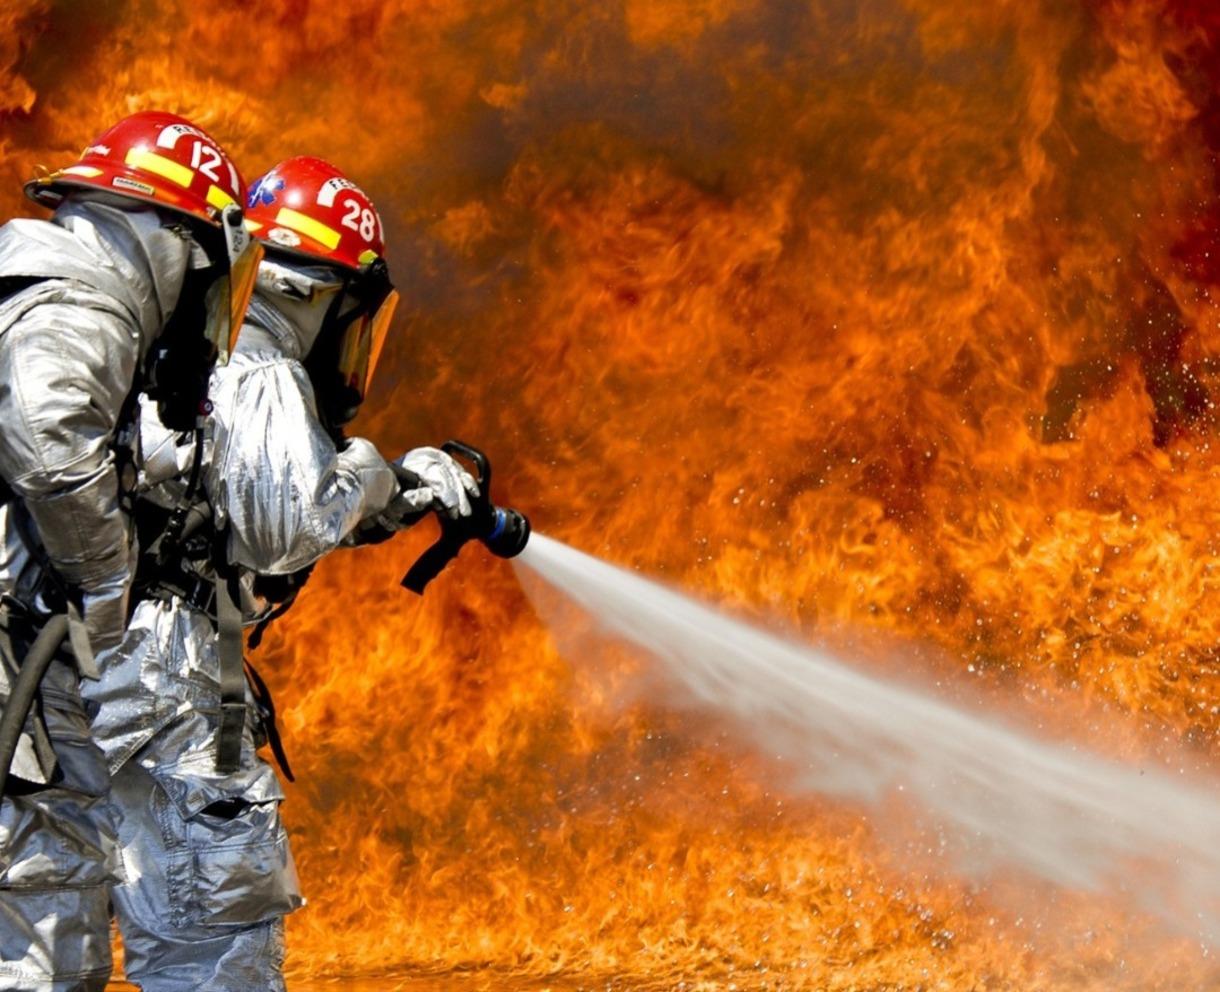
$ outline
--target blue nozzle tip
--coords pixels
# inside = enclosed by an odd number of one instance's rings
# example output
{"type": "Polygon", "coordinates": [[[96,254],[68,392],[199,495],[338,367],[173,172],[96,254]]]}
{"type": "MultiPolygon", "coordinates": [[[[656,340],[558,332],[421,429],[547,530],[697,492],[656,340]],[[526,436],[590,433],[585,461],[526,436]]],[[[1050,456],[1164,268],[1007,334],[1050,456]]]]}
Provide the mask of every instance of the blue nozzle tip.
{"type": "Polygon", "coordinates": [[[496,521],[492,531],[484,540],[494,541],[503,533],[507,524],[507,515],[503,509],[496,508],[496,521]]]}

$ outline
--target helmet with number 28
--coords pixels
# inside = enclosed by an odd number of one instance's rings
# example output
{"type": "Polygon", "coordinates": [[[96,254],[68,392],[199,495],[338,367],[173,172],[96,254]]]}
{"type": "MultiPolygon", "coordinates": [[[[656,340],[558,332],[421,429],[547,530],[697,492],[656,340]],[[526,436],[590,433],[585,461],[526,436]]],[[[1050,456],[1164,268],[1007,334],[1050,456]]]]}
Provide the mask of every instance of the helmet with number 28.
{"type": "Polygon", "coordinates": [[[241,207],[243,181],[233,161],[210,135],[186,119],[168,112],[146,111],[130,115],[103,132],[82,153],[78,162],[28,181],[24,187],[27,197],[44,206],[55,208],[71,194],[100,200],[147,201],[152,206],[182,216],[196,241],[214,262],[207,334],[222,362],[235,342],[255,281],[262,251],[244,229],[241,207]]]}
{"type": "Polygon", "coordinates": [[[280,162],[251,186],[246,203],[246,222],[254,236],[262,241],[270,254],[282,254],[310,264],[326,263],[337,268],[345,275],[347,301],[342,313],[335,316],[342,330],[333,340],[335,370],[340,377],[339,388],[351,396],[346,406],[350,413],[363,400],[384,344],[398,300],[383,257],[385,248],[382,221],[370,198],[335,166],[318,158],[300,156],[280,162]]]}

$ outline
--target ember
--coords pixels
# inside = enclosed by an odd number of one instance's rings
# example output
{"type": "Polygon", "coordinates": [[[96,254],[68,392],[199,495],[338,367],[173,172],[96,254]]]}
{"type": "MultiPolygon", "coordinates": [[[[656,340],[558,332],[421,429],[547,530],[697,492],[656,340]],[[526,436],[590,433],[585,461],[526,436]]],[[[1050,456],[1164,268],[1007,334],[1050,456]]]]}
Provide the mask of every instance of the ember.
{"type": "MultiPolygon", "coordinates": [[[[390,451],[456,436],[485,447],[498,467],[498,495],[558,539],[841,650],[887,676],[916,674],[876,644],[902,642],[944,691],[1132,764],[1210,774],[1220,753],[1220,659],[1216,646],[1220,519],[1215,421],[1220,141],[1220,20],[1205,0],[604,0],[392,0],[65,4],[28,0],[0,11],[0,197],[8,215],[26,212],[19,185],[37,166],[74,155],[103,122],[151,105],[184,113],[222,138],[250,175],[289,153],[318,153],[354,171],[385,212],[403,307],[362,425],[390,451]]],[[[769,760],[694,715],[630,696],[635,661],[608,651],[596,672],[561,655],[506,565],[473,547],[417,600],[397,586],[404,569],[436,536],[422,527],[401,541],[327,560],[294,612],[269,635],[256,660],[278,694],[298,781],[286,805],[309,906],[290,919],[290,969],[297,976],[486,970],[524,980],[553,975],[633,986],[791,988],[1197,989],[1220,981],[1211,953],[1114,903],[1012,877],[985,887],[955,879],[931,834],[788,788],[769,760]]]]}

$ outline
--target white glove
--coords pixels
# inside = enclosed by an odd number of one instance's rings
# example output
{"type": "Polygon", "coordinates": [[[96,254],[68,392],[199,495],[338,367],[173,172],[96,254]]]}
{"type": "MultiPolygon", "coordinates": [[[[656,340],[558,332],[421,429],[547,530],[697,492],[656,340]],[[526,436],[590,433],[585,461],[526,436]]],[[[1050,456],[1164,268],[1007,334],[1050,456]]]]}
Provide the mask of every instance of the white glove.
{"type": "MultiPolygon", "coordinates": [[[[399,477],[399,493],[378,513],[365,517],[343,543],[352,546],[380,543],[387,540],[399,531],[408,527],[419,521],[423,514],[431,510],[433,502],[433,491],[422,483],[415,488],[408,488],[408,481],[399,477]]],[[[414,485],[415,481],[413,477],[409,484],[414,485]]],[[[401,471],[395,463],[395,470],[401,471]]]]}
{"type": "Polygon", "coordinates": [[[479,488],[473,477],[453,458],[441,450],[430,447],[421,447],[408,452],[396,462],[399,466],[419,478],[431,495],[430,507],[454,519],[471,515],[470,499],[480,496],[479,488]]]}

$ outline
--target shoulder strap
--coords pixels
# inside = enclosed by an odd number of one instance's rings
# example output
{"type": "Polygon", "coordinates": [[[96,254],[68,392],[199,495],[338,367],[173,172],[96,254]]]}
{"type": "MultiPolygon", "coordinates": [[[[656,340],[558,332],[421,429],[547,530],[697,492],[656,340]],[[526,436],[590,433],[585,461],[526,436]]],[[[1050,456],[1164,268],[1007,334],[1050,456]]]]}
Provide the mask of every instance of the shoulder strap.
{"type": "Polygon", "coordinates": [[[239,769],[242,737],[246,716],[244,654],[242,635],[242,615],[236,575],[228,568],[217,570],[216,597],[220,693],[220,720],[217,735],[216,770],[221,773],[231,773],[239,769]]]}

